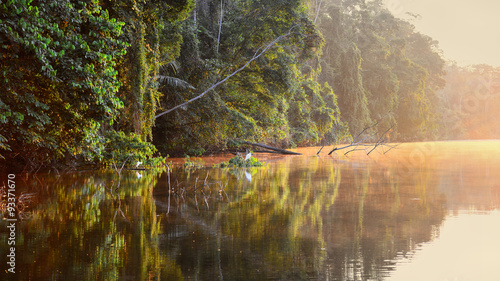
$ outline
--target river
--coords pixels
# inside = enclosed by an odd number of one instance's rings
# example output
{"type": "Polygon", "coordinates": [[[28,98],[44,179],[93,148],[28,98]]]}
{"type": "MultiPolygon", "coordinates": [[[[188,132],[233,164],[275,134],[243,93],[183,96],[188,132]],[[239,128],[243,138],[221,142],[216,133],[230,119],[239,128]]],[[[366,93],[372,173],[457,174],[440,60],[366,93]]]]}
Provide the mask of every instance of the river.
{"type": "MultiPolygon", "coordinates": [[[[119,178],[116,171],[53,172],[28,176],[20,174],[15,175],[15,197],[24,203],[15,223],[10,221],[6,209],[2,210],[5,219],[0,224],[0,280],[385,280],[424,281],[500,280],[500,141],[458,141],[402,144],[384,154],[381,149],[367,156],[362,150],[344,155],[343,151],[329,157],[327,147],[316,157],[317,148],[296,149],[302,156],[273,156],[258,154],[253,156],[266,163],[263,167],[232,169],[210,167],[228,157],[204,157],[193,162],[209,167],[198,169],[173,169],[171,173],[164,171],[123,170],[119,178]],[[15,255],[15,273],[9,272],[12,253],[13,246],[15,255]],[[8,225],[16,226],[13,233],[8,225]]],[[[8,175],[2,175],[1,184],[7,184],[8,175]]]]}

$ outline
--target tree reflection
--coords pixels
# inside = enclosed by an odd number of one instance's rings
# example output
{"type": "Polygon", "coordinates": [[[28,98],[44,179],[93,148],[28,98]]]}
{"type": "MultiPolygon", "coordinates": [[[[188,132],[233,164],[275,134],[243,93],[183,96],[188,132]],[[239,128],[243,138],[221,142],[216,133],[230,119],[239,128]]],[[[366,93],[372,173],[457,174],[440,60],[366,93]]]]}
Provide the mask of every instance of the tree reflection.
{"type": "MultiPolygon", "coordinates": [[[[115,193],[111,188],[118,179],[116,173],[110,172],[101,173],[75,173],[56,177],[40,174],[38,179],[28,179],[28,189],[37,190],[36,204],[32,207],[30,218],[20,223],[16,246],[20,257],[17,264],[19,269],[14,277],[20,280],[147,280],[160,276],[173,277],[167,280],[175,280],[181,278],[181,271],[174,261],[161,254],[158,245],[158,234],[160,223],[157,216],[152,192],[157,180],[157,173],[153,172],[146,173],[140,178],[133,172],[123,172],[120,187],[115,193]],[[116,215],[120,201],[123,215],[116,215]]],[[[5,247],[8,243],[4,243],[1,247],[5,247]]]]}
{"type": "MultiPolygon", "coordinates": [[[[284,161],[253,170],[252,182],[244,181],[237,171],[212,170],[209,178],[228,183],[229,202],[225,203],[214,197],[210,209],[200,211],[191,200],[175,200],[175,212],[169,215],[162,229],[167,235],[161,246],[168,256],[179,263],[186,278],[213,280],[223,277],[232,280],[258,280],[262,279],[297,280],[314,278],[336,280],[383,278],[391,268],[389,261],[400,255],[410,254],[417,244],[431,240],[446,214],[445,198],[436,191],[432,176],[423,169],[412,172],[410,177],[401,177],[397,167],[385,168],[376,165],[345,163],[326,163],[332,159],[309,158],[303,163],[284,161]]],[[[159,202],[165,201],[165,195],[159,192],[154,195],[159,202]]],[[[160,178],[157,188],[161,190],[165,179],[160,178]]]]}
{"type": "MultiPolygon", "coordinates": [[[[18,265],[21,269],[16,276],[21,280],[38,279],[73,280],[181,280],[186,279],[209,280],[304,280],[308,279],[331,280],[382,280],[394,267],[393,261],[402,256],[411,256],[419,244],[434,239],[447,211],[446,198],[438,189],[449,177],[434,171],[432,162],[424,161],[407,169],[375,159],[368,161],[344,161],[335,158],[303,157],[288,157],[262,167],[247,169],[223,169],[177,170],[172,173],[170,185],[166,171],[144,172],[140,178],[135,171],[123,171],[120,181],[120,188],[116,189],[117,176],[116,172],[73,173],[58,177],[42,175],[27,181],[28,192],[37,191],[36,204],[32,206],[30,218],[20,223],[17,251],[23,255],[18,265]]],[[[5,240],[7,232],[1,232],[0,236],[5,240]]]]}

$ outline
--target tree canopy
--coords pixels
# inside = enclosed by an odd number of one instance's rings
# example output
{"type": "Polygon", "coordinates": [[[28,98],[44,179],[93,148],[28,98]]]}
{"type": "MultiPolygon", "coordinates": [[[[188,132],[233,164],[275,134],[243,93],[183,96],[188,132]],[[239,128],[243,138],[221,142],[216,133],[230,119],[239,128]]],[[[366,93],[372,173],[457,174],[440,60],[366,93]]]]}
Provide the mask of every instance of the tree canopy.
{"type": "Polygon", "coordinates": [[[101,150],[99,128],[104,124],[109,124],[113,122],[118,111],[123,105],[123,101],[118,98],[117,93],[122,83],[117,79],[116,61],[125,54],[127,43],[119,38],[122,33],[123,23],[109,17],[109,13],[100,6],[98,1],[26,1],[7,1],[0,5],[1,74],[0,119],[0,145],[10,158],[18,156],[26,161],[40,164],[70,155],[81,155],[91,158],[101,150]]]}
{"type": "Polygon", "coordinates": [[[350,138],[376,122],[379,134],[394,125],[392,135],[397,141],[445,138],[457,134],[444,130],[452,116],[459,118],[463,111],[456,110],[456,94],[446,92],[445,62],[440,53],[437,41],[416,31],[412,23],[396,17],[378,0],[292,0],[179,0],[157,1],[123,0],[48,1],[11,0],[0,3],[0,80],[0,156],[28,166],[52,165],[56,163],[110,163],[110,159],[131,159],[149,161],[156,156],[171,154],[198,154],[208,151],[220,151],[240,141],[258,141],[285,147],[309,145],[330,145],[350,138]]]}

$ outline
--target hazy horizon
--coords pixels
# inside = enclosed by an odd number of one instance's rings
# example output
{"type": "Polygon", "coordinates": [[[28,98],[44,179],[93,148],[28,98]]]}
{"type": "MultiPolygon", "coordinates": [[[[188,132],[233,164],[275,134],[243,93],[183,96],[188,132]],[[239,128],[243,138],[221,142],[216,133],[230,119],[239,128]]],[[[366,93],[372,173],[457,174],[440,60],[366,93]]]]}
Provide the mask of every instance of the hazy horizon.
{"type": "Polygon", "coordinates": [[[500,18],[496,15],[500,8],[500,2],[488,0],[468,1],[438,0],[439,1],[423,0],[384,0],[389,10],[396,16],[405,19],[409,19],[415,26],[417,31],[430,36],[439,42],[439,46],[443,53],[445,59],[449,61],[455,61],[460,65],[483,64],[488,64],[496,67],[500,67],[500,55],[498,51],[500,48],[500,33],[496,32],[492,32],[496,26],[500,26],[500,18]],[[413,18],[406,13],[418,14],[419,18],[413,18]]]}

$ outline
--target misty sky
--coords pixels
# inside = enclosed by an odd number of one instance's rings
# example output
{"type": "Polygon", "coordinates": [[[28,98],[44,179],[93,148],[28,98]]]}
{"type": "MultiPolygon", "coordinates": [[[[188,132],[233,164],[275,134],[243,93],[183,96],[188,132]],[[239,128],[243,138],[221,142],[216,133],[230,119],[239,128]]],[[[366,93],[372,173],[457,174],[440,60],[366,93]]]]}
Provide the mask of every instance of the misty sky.
{"type": "Polygon", "coordinates": [[[421,33],[428,35],[439,41],[440,48],[444,51],[444,55],[446,59],[455,61],[462,65],[484,63],[500,67],[500,1],[495,0],[384,0],[388,7],[396,16],[407,19],[406,12],[418,14],[422,17],[411,21],[421,33]]]}

